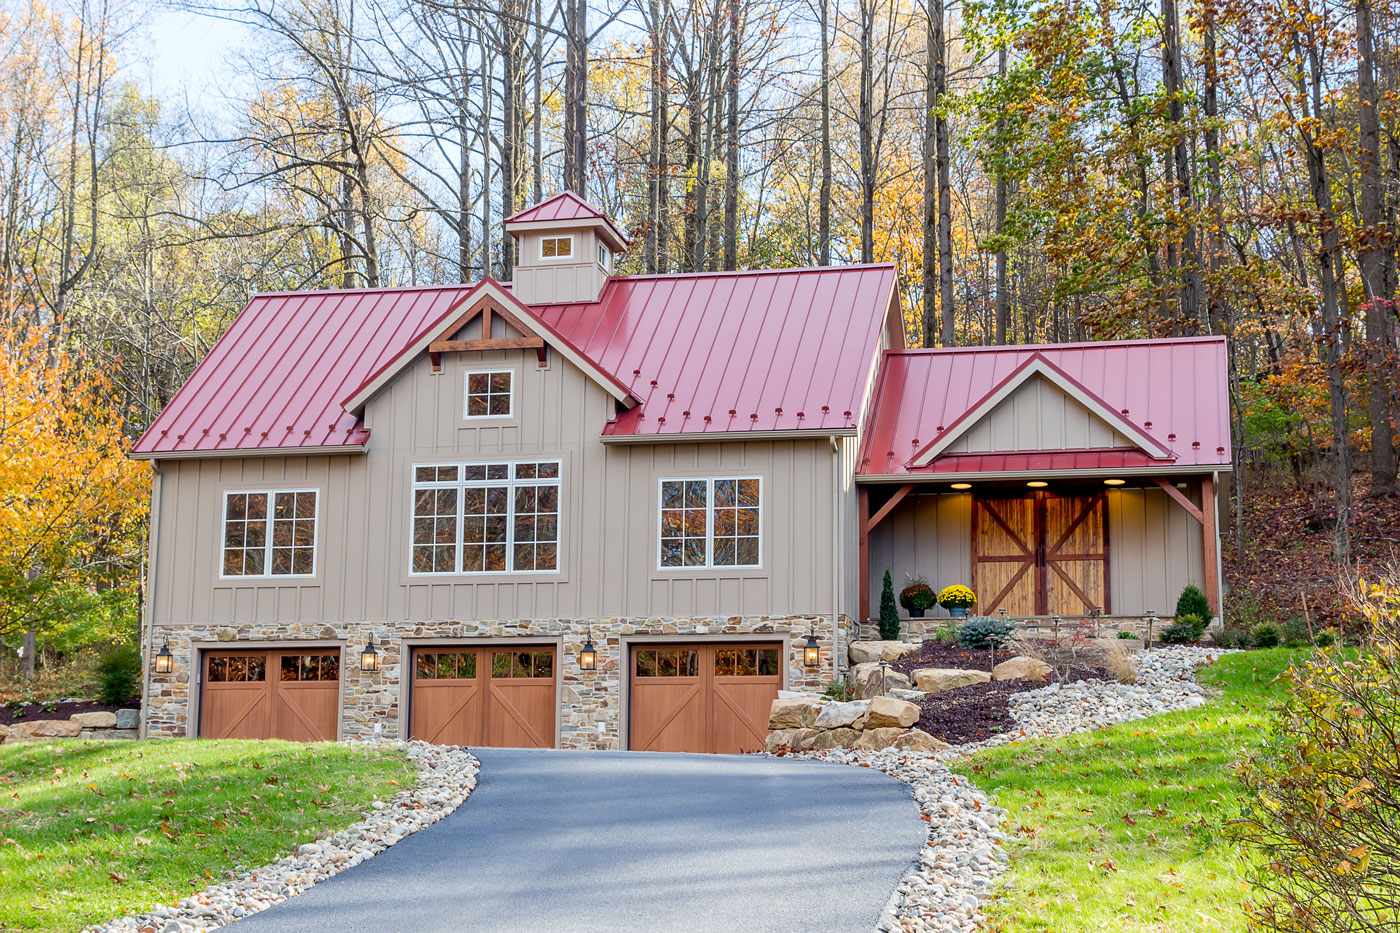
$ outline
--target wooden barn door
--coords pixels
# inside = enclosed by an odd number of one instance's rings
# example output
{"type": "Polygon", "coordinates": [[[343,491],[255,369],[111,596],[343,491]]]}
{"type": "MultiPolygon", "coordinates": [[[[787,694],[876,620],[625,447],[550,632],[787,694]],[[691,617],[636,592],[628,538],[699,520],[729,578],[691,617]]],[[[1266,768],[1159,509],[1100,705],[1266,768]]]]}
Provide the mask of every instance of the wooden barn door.
{"type": "Polygon", "coordinates": [[[1105,493],[1066,496],[1040,491],[1022,498],[974,498],[972,540],[973,587],[978,597],[977,613],[992,614],[1003,608],[1012,616],[1049,615],[1084,616],[1097,606],[1109,612],[1108,533],[1105,493]]]}
{"type": "Polygon", "coordinates": [[[1010,615],[1022,616],[1038,614],[1039,580],[1037,502],[1031,497],[1010,498],[973,498],[973,547],[972,554],[973,588],[978,600],[976,612],[989,615],[1004,607],[1010,615]]]}

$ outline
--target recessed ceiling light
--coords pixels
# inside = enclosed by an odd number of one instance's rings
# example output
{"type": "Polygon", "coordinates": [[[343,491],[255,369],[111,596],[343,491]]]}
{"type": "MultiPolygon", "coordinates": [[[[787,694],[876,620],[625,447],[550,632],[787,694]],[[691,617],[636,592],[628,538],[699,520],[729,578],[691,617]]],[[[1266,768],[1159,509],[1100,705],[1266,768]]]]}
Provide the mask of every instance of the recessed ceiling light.
{"type": "Polygon", "coordinates": [[[951,489],[962,490],[966,490],[972,488],[972,484],[965,482],[951,483],[951,489]]]}
{"type": "Polygon", "coordinates": [[[1034,481],[1029,481],[1027,484],[1028,487],[1035,488],[1042,488],[1048,486],[1048,482],[1036,480],[1034,481]]]}
{"type": "Polygon", "coordinates": [[[1120,486],[1125,484],[1125,480],[1117,478],[1104,479],[1104,484],[1111,486],[1120,486]]]}

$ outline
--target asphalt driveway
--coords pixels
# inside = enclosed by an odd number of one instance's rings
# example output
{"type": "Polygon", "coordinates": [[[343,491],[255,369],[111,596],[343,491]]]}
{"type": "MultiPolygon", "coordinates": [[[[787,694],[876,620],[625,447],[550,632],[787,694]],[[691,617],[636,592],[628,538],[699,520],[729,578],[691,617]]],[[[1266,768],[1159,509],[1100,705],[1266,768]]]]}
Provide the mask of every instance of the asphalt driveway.
{"type": "Polygon", "coordinates": [[[672,931],[852,931],[869,932],[926,838],[926,826],[907,786],[875,770],[819,762],[739,756],[503,749],[479,749],[480,782],[468,801],[449,817],[285,903],[236,923],[242,933],[325,931],[672,931]]]}

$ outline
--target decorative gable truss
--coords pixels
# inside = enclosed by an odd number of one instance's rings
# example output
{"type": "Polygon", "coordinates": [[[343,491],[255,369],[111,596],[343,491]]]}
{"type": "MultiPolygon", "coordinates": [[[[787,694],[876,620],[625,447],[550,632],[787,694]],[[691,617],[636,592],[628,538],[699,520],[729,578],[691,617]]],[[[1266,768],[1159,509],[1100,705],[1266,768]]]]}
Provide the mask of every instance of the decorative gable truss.
{"type": "Polygon", "coordinates": [[[1086,409],[1113,432],[1155,460],[1168,461],[1176,458],[1171,450],[1138,425],[1041,354],[1036,352],[985,395],[970,406],[949,425],[941,430],[933,440],[918,451],[906,465],[910,469],[929,466],[940,456],[953,452],[954,445],[1017,393],[1037,379],[1043,379],[1086,409]]]}
{"type": "Polygon", "coordinates": [[[440,370],[442,354],[486,350],[535,350],[539,366],[546,366],[548,350],[553,349],[595,381],[624,408],[630,408],[641,402],[625,385],[600,367],[558,332],[532,314],[528,308],[497,282],[489,278],[481,281],[420,332],[396,355],[356,389],[342,404],[346,411],[359,415],[369,400],[417,357],[426,351],[436,372],[440,370]],[[497,318],[509,325],[516,335],[493,337],[494,323],[497,318]],[[458,339],[467,325],[480,320],[479,337],[458,339]]]}

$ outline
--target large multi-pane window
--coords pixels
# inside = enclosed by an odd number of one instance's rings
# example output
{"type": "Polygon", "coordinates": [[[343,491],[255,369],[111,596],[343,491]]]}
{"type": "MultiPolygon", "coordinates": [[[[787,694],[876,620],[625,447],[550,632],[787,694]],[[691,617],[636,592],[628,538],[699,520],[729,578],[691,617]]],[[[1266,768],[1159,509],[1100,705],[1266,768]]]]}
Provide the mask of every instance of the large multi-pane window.
{"type": "Polygon", "coordinates": [[[476,371],[465,373],[465,417],[469,419],[479,418],[506,417],[512,415],[512,370],[476,371]]]}
{"type": "Polygon", "coordinates": [[[222,575],[226,577],[245,576],[310,576],[314,574],[314,555],[317,515],[317,493],[313,490],[226,492],[223,522],[222,575]]]}
{"type": "Polygon", "coordinates": [[[551,572],[558,571],[560,465],[558,461],[525,461],[515,462],[422,465],[414,467],[411,569],[415,573],[490,573],[551,572]]]}
{"type": "Polygon", "coordinates": [[[725,478],[663,479],[660,485],[660,566],[664,568],[707,567],[755,567],[760,565],[761,480],[756,477],[729,477],[725,478]]]}

